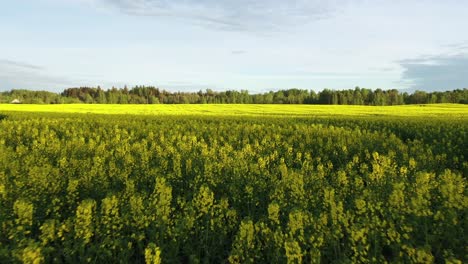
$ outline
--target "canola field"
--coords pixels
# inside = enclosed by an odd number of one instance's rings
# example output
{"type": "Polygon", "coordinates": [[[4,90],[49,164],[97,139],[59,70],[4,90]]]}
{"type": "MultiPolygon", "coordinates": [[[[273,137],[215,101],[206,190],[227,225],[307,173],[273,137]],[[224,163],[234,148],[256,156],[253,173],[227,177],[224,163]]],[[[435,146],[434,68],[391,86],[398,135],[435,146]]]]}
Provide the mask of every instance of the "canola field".
{"type": "Polygon", "coordinates": [[[467,233],[468,217],[467,179],[468,171],[468,106],[445,104],[383,107],[357,106],[258,105],[0,105],[0,263],[464,263],[468,261],[467,233]]]}
{"type": "Polygon", "coordinates": [[[284,116],[288,117],[293,116],[315,116],[319,117],[336,116],[362,116],[366,117],[371,116],[419,117],[438,116],[444,118],[467,118],[468,114],[468,105],[446,104],[417,105],[381,106],[341,105],[276,105],[246,104],[221,104],[217,105],[211,104],[172,104],[148,105],[140,104],[136,105],[82,104],[33,105],[24,105],[0,104],[0,113],[7,111],[55,113],[75,113],[127,115],[163,116],[168,115],[194,115],[227,116],[284,116]]]}

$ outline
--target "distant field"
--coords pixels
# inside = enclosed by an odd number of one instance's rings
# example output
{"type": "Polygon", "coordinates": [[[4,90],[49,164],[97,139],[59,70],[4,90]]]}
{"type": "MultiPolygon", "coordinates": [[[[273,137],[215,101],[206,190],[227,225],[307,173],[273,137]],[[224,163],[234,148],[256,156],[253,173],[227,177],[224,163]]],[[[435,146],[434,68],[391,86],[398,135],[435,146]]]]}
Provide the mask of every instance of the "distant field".
{"type": "Polygon", "coordinates": [[[175,105],[114,105],[80,104],[42,105],[22,105],[0,104],[0,111],[43,112],[70,113],[118,114],[147,115],[234,115],[246,116],[253,115],[284,116],[398,116],[402,117],[407,116],[438,116],[443,117],[449,115],[453,117],[468,118],[468,105],[444,104],[420,105],[388,106],[353,106],[331,105],[249,105],[242,104],[240,105],[231,104],[213,105],[183,105],[179,104],[175,105]]]}

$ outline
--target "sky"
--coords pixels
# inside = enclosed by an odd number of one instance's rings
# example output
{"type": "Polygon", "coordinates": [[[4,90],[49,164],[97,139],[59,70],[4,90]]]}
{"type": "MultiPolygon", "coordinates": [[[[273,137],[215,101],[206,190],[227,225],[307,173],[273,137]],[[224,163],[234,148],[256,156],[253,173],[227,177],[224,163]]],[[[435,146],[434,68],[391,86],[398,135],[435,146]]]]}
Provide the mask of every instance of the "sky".
{"type": "Polygon", "coordinates": [[[46,90],[59,92],[66,88],[84,86],[100,86],[105,88],[141,85],[149,85],[172,91],[195,91],[209,89],[220,91],[231,89],[257,92],[293,88],[321,90],[325,88],[336,89],[350,89],[355,87],[435,91],[468,88],[468,0],[221,0],[0,0],[0,91],[15,89],[46,90]]]}

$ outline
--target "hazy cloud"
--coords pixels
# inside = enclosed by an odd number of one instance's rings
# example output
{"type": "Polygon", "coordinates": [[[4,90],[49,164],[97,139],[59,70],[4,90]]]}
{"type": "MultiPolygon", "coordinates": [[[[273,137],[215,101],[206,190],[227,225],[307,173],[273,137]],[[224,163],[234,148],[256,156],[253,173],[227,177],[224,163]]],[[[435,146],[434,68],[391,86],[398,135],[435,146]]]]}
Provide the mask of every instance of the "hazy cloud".
{"type": "Polygon", "coordinates": [[[248,30],[277,29],[301,23],[305,23],[326,17],[335,10],[338,5],[343,5],[347,0],[290,0],[286,1],[282,0],[238,0],[234,1],[218,0],[96,0],[119,9],[122,12],[130,15],[149,16],[160,16],[173,17],[192,20],[196,21],[208,26],[226,30],[235,30],[239,31],[248,30]]]}
{"type": "Polygon", "coordinates": [[[0,59],[0,90],[23,89],[33,89],[37,90],[41,89],[57,91],[73,84],[69,79],[51,75],[44,71],[44,67],[22,62],[20,62],[4,59],[0,59]]]}
{"type": "Polygon", "coordinates": [[[456,51],[466,52],[468,49],[468,42],[459,42],[461,43],[457,43],[445,45],[443,47],[449,48],[456,51]]]}
{"type": "Polygon", "coordinates": [[[235,55],[239,55],[247,53],[247,51],[243,50],[235,50],[231,51],[231,54],[235,55]]]}
{"type": "Polygon", "coordinates": [[[0,67],[2,66],[19,68],[37,70],[41,70],[44,68],[41,66],[39,66],[31,64],[15,61],[4,59],[0,59],[0,67]]]}
{"type": "Polygon", "coordinates": [[[468,54],[456,54],[458,55],[435,56],[426,56],[421,58],[401,60],[399,63],[404,69],[402,76],[402,82],[408,83],[411,89],[417,89],[430,91],[463,88],[468,87],[468,54]]]}

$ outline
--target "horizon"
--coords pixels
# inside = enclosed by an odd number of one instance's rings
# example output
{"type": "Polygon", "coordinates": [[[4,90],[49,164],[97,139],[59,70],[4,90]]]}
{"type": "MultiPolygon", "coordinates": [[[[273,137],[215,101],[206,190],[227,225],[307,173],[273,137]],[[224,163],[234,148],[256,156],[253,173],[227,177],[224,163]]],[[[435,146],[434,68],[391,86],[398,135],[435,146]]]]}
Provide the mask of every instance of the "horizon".
{"type": "Polygon", "coordinates": [[[27,89],[15,88],[7,90],[0,90],[0,93],[5,93],[18,91],[19,92],[23,91],[32,92],[49,92],[54,93],[60,95],[64,92],[70,89],[80,89],[85,88],[96,89],[100,89],[105,92],[111,92],[113,88],[119,91],[124,90],[126,87],[129,91],[135,88],[153,88],[158,90],[161,92],[167,92],[172,94],[181,93],[208,93],[208,91],[215,93],[236,92],[242,92],[246,91],[250,95],[273,93],[284,91],[298,90],[301,91],[314,92],[318,94],[326,91],[341,92],[348,91],[352,91],[356,89],[365,90],[369,90],[373,92],[380,90],[384,92],[389,92],[395,90],[401,94],[407,93],[408,94],[413,94],[417,92],[434,93],[434,92],[439,93],[461,91],[467,90],[468,87],[459,88],[451,89],[429,90],[419,89],[404,89],[388,88],[390,89],[382,88],[373,88],[363,87],[357,86],[353,88],[333,89],[334,88],[311,89],[304,89],[295,87],[291,88],[280,89],[260,91],[252,91],[244,89],[236,89],[216,90],[208,88],[204,89],[185,91],[181,91],[169,90],[162,87],[140,85],[119,87],[114,87],[106,88],[99,85],[95,86],[87,86],[71,87],[65,88],[61,90],[54,91],[43,89],[27,89]]]}
{"type": "Polygon", "coordinates": [[[327,88],[329,87],[322,88],[310,89],[297,87],[283,88],[255,90],[241,89],[222,89],[200,88],[197,90],[181,90],[167,89],[167,88],[149,85],[137,85],[131,86],[125,85],[122,87],[104,87],[100,85],[94,86],[82,86],[66,87],[62,89],[47,89],[21,88],[13,88],[4,90],[0,89],[0,93],[18,91],[41,92],[50,92],[59,94],[69,89],[90,88],[95,89],[99,88],[104,91],[110,91],[113,89],[122,90],[126,87],[130,90],[134,88],[142,87],[147,88],[152,88],[171,93],[196,93],[200,92],[206,93],[208,89],[216,93],[221,93],[231,91],[239,92],[246,91],[250,94],[263,94],[273,92],[293,90],[301,90],[311,92],[319,93],[325,90],[336,91],[342,91],[355,90],[356,88],[374,91],[378,90],[387,91],[396,90],[400,93],[407,93],[424,92],[428,93],[437,92],[450,92],[458,90],[466,90],[468,87],[464,87],[449,89],[430,89],[432,90],[425,89],[407,88],[403,89],[393,88],[383,88],[379,87],[375,88],[371,87],[364,87],[358,86],[347,88],[327,88]]]}
{"type": "Polygon", "coordinates": [[[468,4],[452,0],[442,2],[433,0],[393,1],[336,0],[330,1],[317,0],[284,2],[277,0],[254,1],[174,0],[170,2],[159,0],[19,0],[0,4],[0,30],[4,39],[0,44],[0,92],[16,89],[59,92],[71,87],[100,86],[104,89],[114,87],[154,86],[170,92],[195,92],[208,89],[215,91],[244,90],[254,93],[293,89],[321,91],[325,89],[338,90],[354,89],[356,86],[384,90],[396,89],[401,92],[424,91],[449,91],[468,87],[468,38],[456,29],[468,27],[468,4]]]}

